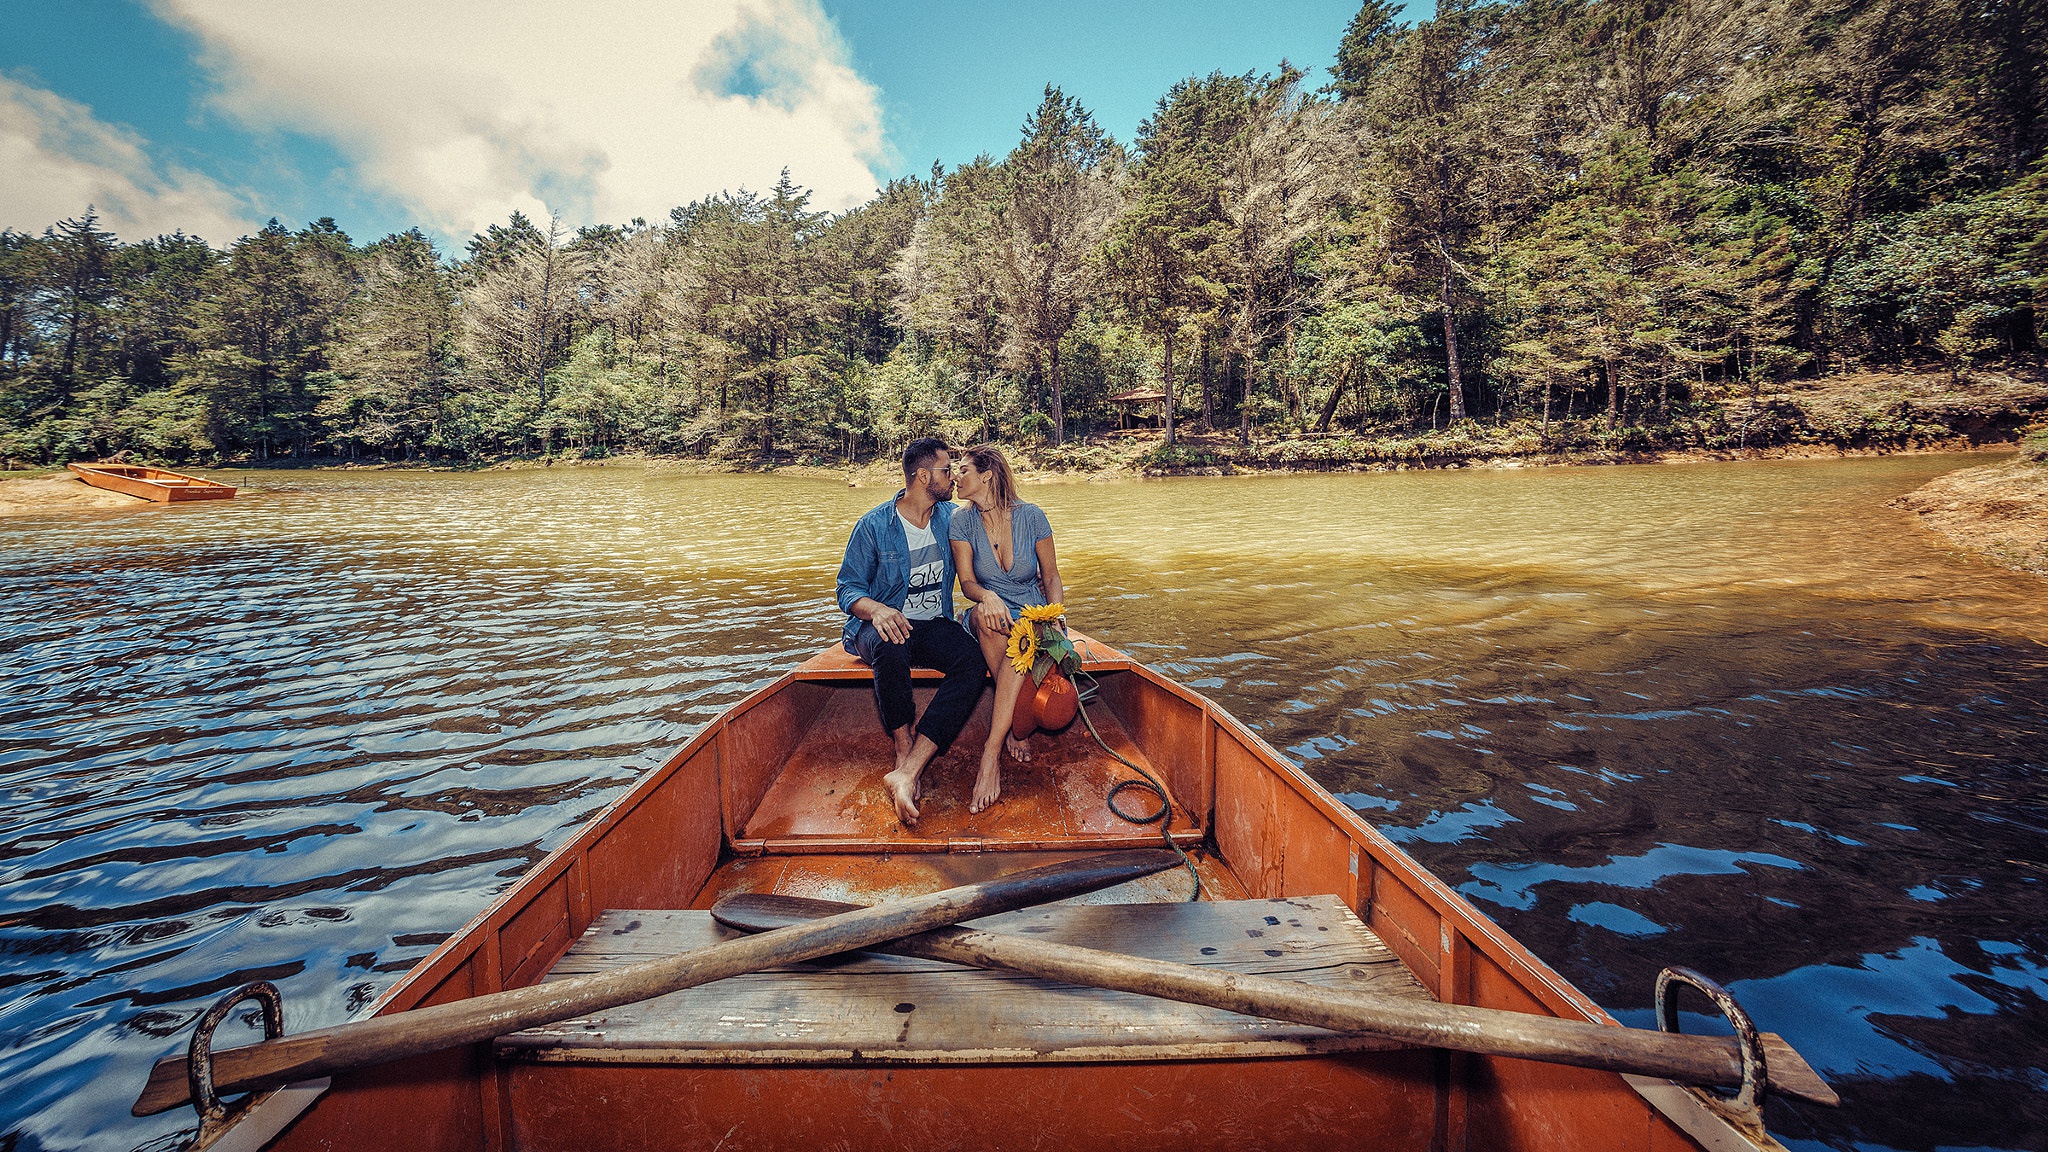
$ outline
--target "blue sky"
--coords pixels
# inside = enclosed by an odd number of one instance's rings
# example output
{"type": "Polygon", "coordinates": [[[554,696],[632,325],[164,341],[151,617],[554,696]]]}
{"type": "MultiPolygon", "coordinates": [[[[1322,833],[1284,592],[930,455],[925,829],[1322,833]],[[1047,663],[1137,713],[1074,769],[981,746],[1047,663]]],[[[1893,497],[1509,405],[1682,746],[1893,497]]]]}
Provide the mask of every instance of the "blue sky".
{"type": "Polygon", "coordinates": [[[0,0],[0,226],[34,231],[93,202],[124,240],[181,227],[222,245],[274,214],[292,226],[329,215],[359,241],[418,224],[448,247],[515,209],[576,224],[662,216],[671,206],[727,188],[768,186],[785,163],[825,209],[864,201],[878,181],[1009,150],[1048,81],[1081,100],[1113,135],[1126,141],[1174,80],[1211,71],[1269,71],[1284,57],[1321,79],[1357,0],[1290,0],[1286,3],[870,0],[514,0],[352,0],[347,5],[300,0],[0,0]]]}

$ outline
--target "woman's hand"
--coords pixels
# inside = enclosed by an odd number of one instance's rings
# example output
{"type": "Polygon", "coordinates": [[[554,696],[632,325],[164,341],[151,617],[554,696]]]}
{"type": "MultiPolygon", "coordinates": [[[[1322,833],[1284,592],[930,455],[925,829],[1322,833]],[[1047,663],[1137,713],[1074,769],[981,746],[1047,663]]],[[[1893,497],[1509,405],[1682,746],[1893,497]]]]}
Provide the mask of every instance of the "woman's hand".
{"type": "Polygon", "coordinates": [[[976,620],[984,630],[992,634],[1005,635],[1009,633],[1012,622],[1008,608],[998,595],[990,595],[977,603],[974,613],[976,620]]]}

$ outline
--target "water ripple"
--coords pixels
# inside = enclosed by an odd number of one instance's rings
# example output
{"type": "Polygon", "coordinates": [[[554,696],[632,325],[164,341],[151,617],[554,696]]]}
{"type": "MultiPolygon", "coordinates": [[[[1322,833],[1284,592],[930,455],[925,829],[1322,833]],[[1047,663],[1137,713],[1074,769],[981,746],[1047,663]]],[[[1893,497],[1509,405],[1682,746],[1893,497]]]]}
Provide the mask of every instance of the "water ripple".
{"type": "MultiPolygon", "coordinates": [[[[1772,1105],[1771,1126],[1797,1148],[2048,1147],[2048,896],[2043,896],[2048,603],[2035,583],[1957,558],[1882,505],[1955,461],[1901,458],[1805,464],[1344,476],[1033,488],[1053,520],[1077,622],[1219,700],[1624,1020],[1645,1024],[1655,969],[1686,962],[1720,978],[1844,1089],[1839,1112],[1772,1105]]],[[[210,998],[247,978],[281,982],[292,1031],[346,1020],[702,724],[836,634],[831,578],[850,521],[887,493],[770,477],[703,477],[615,467],[506,474],[253,474],[229,504],[0,521],[0,1148],[162,1147],[185,1118],[125,1116],[151,1060],[174,1050],[210,998]]]]}

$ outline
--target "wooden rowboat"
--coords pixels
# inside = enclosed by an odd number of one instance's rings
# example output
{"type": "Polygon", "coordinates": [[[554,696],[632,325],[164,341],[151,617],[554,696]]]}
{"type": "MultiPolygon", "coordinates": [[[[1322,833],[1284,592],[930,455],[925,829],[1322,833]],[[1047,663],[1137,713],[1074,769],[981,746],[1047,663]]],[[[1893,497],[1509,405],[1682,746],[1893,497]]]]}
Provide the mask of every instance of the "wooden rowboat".
{"type": "Polygon", "coordinates": [[[71,463],[68,467],[86,483],[96,487],[156,501],[171,502],[233,498],[237,487],[164,469],[138,465],[71,463]]]}
{"type": "MultiPolygon", "coordinates": [[[[271,1092],[233,1120],[217,1148],[434,1150],[876,1148],[1243,1149],[1339,1146],[1396,1149],[1776,1149],[1758,1121],[1708,1091],[1644,1076],[1424,1047],[1140,996],[910,958],[866,954],[725,979],[647,1001],[271,1092]]],[[[928,771],[919,825],[900,826],[879,783],[890,753],[877,727],[869,671],[835,645],[728,709],[382,996],[378,1017],[613,968],[734,936],[706,911],[721,898],[763,893],[874,904],[1115,848],[1160,846],[1162,831],[1112,815],[1106,793],[1132,774],[1078,725],[1032,738],[1033,760],[1006,766],[1003,802],[977,816],[966,811],[974,764],[989,721],[988,697],[955,746],[928,771]]],[[[1419,1005],[1463,1005],[1614,1026],[1598,1006],[1212,702],[1100,643],[1078,638],[1098,690],[1088,710],[1106,745],[1165,782],[1176,806],[1166,832],[1192,859],[1205,899],[1188,904],[1188,871],[1163,871],[1080,900],[979,921],[1008,933],[1384,995],[1419,1005]]]]}

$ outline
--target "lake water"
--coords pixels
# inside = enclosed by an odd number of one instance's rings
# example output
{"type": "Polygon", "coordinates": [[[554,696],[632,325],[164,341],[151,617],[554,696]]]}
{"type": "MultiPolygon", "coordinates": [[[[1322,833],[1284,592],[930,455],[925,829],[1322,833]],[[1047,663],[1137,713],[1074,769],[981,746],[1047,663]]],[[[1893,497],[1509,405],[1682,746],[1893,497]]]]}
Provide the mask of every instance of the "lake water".
{"type": "MultiPolygon", "coordinates": [[[[1843,1090],[1841,1110],[1773,1103],[1771,1126],[1794,1149],[2048,1149],[2048,585],[1959,555],[1884,502],[1976,457],[1249,478],[1026,486],[1053,519],[1075,623],[1213,696],[1626,1022],[1648,1025],[1652,974],[1678,962],[1714,975],[1843,1090]]],[[[0,520],[0,1150],[173,1147],[190,1114],[127,1117],[150,1062],[182,1047],[198,1011],[228,987],[261,977],[283,986],[291,1032],[347,1019],[702,723],[837,634],[830,585],[850,520],[889,493],[783,477],[705,476],[617,466],[492,473],[222,473],[246,489],[234,502],[0,520]]]]}

